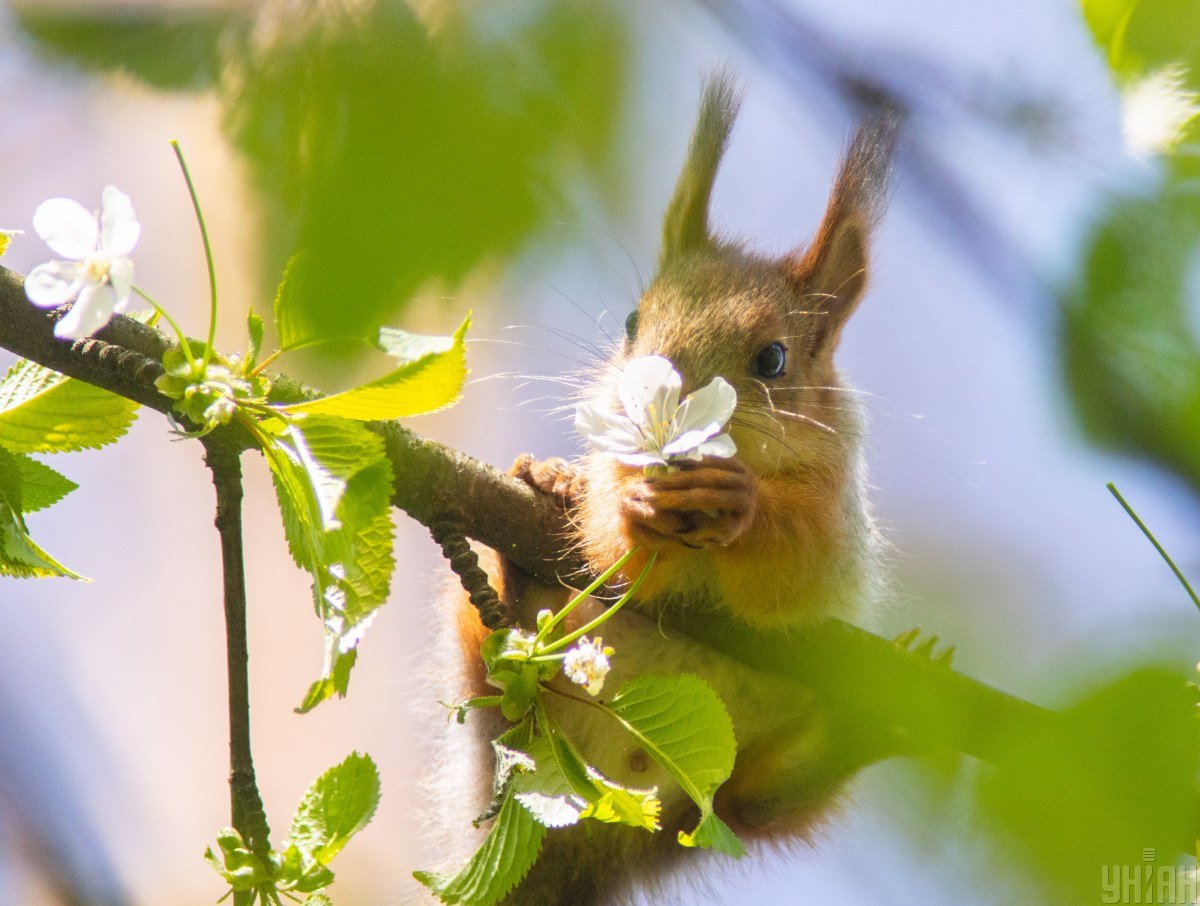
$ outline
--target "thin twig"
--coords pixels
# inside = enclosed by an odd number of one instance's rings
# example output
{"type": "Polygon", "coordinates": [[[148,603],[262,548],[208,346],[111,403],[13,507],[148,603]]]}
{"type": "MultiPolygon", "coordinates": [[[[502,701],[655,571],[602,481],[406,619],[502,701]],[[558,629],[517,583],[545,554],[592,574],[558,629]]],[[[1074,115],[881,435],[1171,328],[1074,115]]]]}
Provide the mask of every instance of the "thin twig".
{"type": "MultiPolygon", "coordinates": [[[[212,473],[217,499],[216,525],[221,539],[227,655],[230,761],[231,822],[252,852],[265,859],[269,851],[269,830],[261,797],[257,787],[251,750],[246,619],[246,602],[241,515],[243,491],[239,453],[212,442],[205,442],[206,461],[212,473]]],[[[235,906],[250,906],[253,892],[239,892],[234,895],[235,906]]]]}
{"type": "Polygon", "coordinates": [[[1171,569],[1195,605],[1200,609],[1200,599],[1182,572],[1164,548],[1112,482],[1108,482],[1106,486],[1110,492],[1155,548],[1161,557],[1171,569]]]}

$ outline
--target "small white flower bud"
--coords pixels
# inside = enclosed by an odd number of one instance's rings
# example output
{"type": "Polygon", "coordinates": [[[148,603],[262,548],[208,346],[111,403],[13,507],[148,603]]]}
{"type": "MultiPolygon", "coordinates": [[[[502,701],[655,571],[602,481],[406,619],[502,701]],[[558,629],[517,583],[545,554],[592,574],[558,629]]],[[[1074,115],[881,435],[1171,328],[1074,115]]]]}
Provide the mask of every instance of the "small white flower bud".
{"type": "Polygon", "coordinates": [[[609,655],[614,649],[604,647],[600,638],[590,641],[583,637],[575,647],[567,652],[563,665],[564,672],[571,681],[585,687],[588,694],[595,696],[601,691],[605,678],[610,670],[609,655]]]}

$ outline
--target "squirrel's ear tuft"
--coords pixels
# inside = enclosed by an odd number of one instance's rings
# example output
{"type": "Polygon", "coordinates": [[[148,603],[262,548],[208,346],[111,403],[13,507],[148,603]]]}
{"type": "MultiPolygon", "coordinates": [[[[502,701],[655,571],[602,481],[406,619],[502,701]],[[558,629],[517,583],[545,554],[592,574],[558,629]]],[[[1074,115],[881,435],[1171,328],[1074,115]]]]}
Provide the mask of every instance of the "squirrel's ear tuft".
{"type": "Polygon", "coordinates": [[[806,309],[817,318],[816,349],[831,350],[836,344],[842,328],[862,297],[867,287],[870,236],[884,210],[889,192],[890,174],[900,123],[899,113],[887,109],[871,117],[857,132],[843,160],[824,215],[816,236],[806,251],[788,256],[783,263],[788,277],[806,297],[806,309]]]}
{"type": "Polygon", "coordinates": [[[712,242],[708,227],[708,210],[713,183],[741,102],[740,93],[729,73],[717,72],[709,77],[704,88],[697,120],[689,148],[687,159],[666,214],[663,231],[663,244],[660,256],[660,268],[686,252],[707,249],[712,242]]]}

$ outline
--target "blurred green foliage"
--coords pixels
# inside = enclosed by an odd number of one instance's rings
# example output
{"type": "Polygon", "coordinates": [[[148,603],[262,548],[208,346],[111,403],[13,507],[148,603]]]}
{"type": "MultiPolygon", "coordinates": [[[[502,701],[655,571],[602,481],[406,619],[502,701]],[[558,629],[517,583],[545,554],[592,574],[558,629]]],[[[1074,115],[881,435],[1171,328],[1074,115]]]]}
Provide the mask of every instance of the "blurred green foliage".
{"type": "Polygon", "coordinates": [[[156,88],[167,90],[199,89],[216,83],[221,63],[217,51],[222,35],[243,21],[241,16],[230,11],[213,12],[202,9],[177,8],[168,15],[149,15],[135,7],[100,8],[16,3],[13,14],[24,33],[53,58],[99,72],[118,72],[131,75],[156,88]]]}
{"type": "Polygon", "coordinates": [[[222,13],[180,29],[170,8],[147,6],[138,15],[78,17],[77,12],[23,13],[19,21],[43,45],[92,69],[129,71],[152,84],[169,87],[211,83],[222,97],[227,130],[262,195],[264,296],[295,253],[304,253],[307,270],[296,306],[313,330],[327,337],[374,339],[381,325],[395,317],[418,289],[433,279],[452,286],[485,259],[514,254],[532,235],[561,222],[577,178],[590,178],[610,197],[616,188],[614,142],[627,65],[627,33],[620,6],[577,0],[527,0],[506,6],[504,16],[486,5],[453,1],[426,5],[423,19],[401,0],[280,2],[254,15],[222,13]]]}
{"type": "Polygon", "coordinates": [[[1200,725],[1196,713],[1196,697],[1176,672],[1147,668],[1124,675],[1084,695],[1055,721],[1036,732],[1003,741],[1008,750],[997,759],[999,769],[981,774],[979,792],[980,816],[1017,864],[1035,875],[1056,903],[1100,903],[1102,866],[1174,865],[1179,854],[1192,851],[1198,825],[1196,773],[1200,760],[1200,725]]]}
{"type": "Polygon", "coordinates": [[[1200,62],[1200,4],[1197,0],[1083,0],[1082,7],[1087,22],[1096,40],[1106,52],[1110,67],[1120,76],[1136,76],[1165,65],[1181,64],[1194,72],[1200,62]]]}
{"type": "MultiPolygon", "coordinates": [[[[1063,360],[1076,409],[1089,437],[1102,445],[1168,466],[1200,490],[1200,318],[1196,310],[1200,255],[1200,146],[1200,121],[1193,119],[1163,159],[1159,179],[1138,194],[1115,198],[1093,230],[1086,249],[1079,283],[1064,294],[1061,343],[1063,360]]],[[[1084,0],[1085,16],[1124,89],[1167,67],[1175,73],[1178,97],[1200,92],[1200,3],[1195,0],[1084,0]]]]}

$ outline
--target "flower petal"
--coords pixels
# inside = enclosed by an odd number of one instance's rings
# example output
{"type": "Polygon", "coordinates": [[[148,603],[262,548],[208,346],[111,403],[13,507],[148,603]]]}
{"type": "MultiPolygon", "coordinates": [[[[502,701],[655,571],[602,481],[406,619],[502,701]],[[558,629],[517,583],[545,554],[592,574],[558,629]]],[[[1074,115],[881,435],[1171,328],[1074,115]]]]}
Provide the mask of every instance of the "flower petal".
{"type": "Polygon", "coordinates": [[[129,197],[111,184],[104,188],[102,199],[102,209],[99,246],[102,251],[113,257],[128,255],[136,245],[140,236],[140,226],[129,197]]]}
{"type": "Polygon", "coordinates": [[[706,386],[691,393],[683,402],[679,409],[677,421],[680,432],[693,429],[714,422],[722,427],[732,416],[737,406],[737,391],[723,378],[717,375],[706,386]]]}
{"type": "Polygon", "coordinates": [[[612,411],[602,403],[594,401],[583,401],[576,406],[575,429],[595,447],[604,452],[636,452],[644,446],[645,441],[641,433],[631,420],[612,411]]]}
{"type": "Polygon", "coordinates": [[[62,319],[55,324],[54,334],[60,338],[77,339],[90,336],[105,326],[111,319],[116,298],[112,287],[107,284],[84,286],[77,301],[62,319]]]}
{"type": "Polygon", "coordinates": [[[64,198],[52,198],[39,205],[34,214],[33,221],[34,229],[55,253],[72,260],[78,260],[89,256],[96,251],[99,232],[95,216],[76,201],[64,198]]]}
{"type": "Polygon", "coordinates": [[[60,261],[52,261],[34,268],[27,276],[25,282],[25,292],[31,303],[41,307],[51,307],[59,305],[71,299],[78,291],[81,285],[77,278],[77,266],[70,262],[60,261]]]}
{"type": "Polygon", "coordinates": [[[132,290],[134,278],[134,264],[128,257],[116,257],[110,260],[108,277],[117,298],[113,309],[117,312],[123,312],[127,307],[132,290]]]}
{"type": "Polygon", "coordinates": [[[682,382],[679,374],[670,361],[660,356],[653,355],[634,358],[627,363],[617,379],[617,392],[626,413],[638,426],[651,427],[650,421],[668,420],[674,415],[682,382]]]}
{"type": "Polygon", "coordinates": [[[729,458],[735,455],[737,451],[737,447],[731,436],[726,433],[710,439],[696,447],[695,452],[703,456],[709,456],[723,458],[729,458]]]}
{"type": "Polygon", "coordinates": [[[663,446],[662,451],[666,456],[681,456],[689,453],[708,441],[714,435],[721,431],[723,425],[716,423],[712,423],[702,428],[685,432],[663,446]]]}
{"type": "Polygon", "coordinates": [[[662,454],[651,451],[645,452],[629,452],[631,453],[617,452],[614,453],[616,459],[625,464],[632,466],[667,465],[667,460],[662,454]]]}

